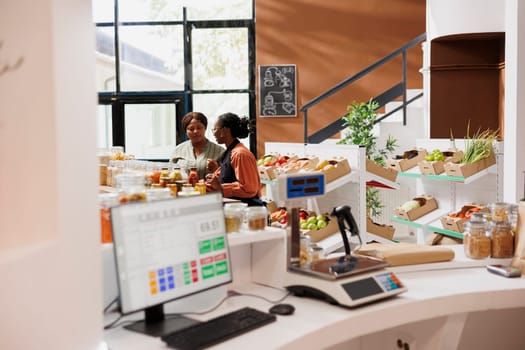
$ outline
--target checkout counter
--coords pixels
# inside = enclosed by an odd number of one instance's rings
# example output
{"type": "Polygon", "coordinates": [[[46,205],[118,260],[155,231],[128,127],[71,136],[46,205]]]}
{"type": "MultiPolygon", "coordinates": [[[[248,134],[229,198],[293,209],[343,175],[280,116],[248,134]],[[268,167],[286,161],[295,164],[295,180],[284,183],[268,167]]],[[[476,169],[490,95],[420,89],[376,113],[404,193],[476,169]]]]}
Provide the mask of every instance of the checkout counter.
{"type": "MultiPolygon", "coordinates": [[[[278,321],[217,345],[212,349],[401,349],[522,349],[525,345],[525,334],[522,329],[525,319],[525,278],[506,278],[487,272],[484,267],[472,265],[471,261],[462,256],[462,246],[457,246],[456,257],[439,268],[439,263],[429,264],[428,271],[422,266],[392,268],[408,290],[397,296],[354,308],[345,308],[310,298],[289,296],[283,301],[295,306],[294,314],[287,316],[278,316],[278,321]]],[[[267,257],[278,251],[285,252],[286,230],[268,227],[264,232],[242,232],[229,235],[232,268],[234,275],[232,283],[213,297],[218,301],[229,291],[260,296],[273,301],[279,300],[287,293],[285,289],[274,286],[283,276],[274,270],[280,264],[273,258],[273,264],[268,264],[267,257]]],[[[161,340],[118,327],[105,331],[105,339],[110,350],[168,349],[161,340]]],[[[209,319],[245,306],[250,306],[266,312],[273,304],[252,296],[236,296],[227,299],[219,308],[205,315],[191,316],[201,320],[209,319]]],[[[103,246],[105,271],[111,271],[111,244],[103,246]]],[[[106,275],[106,299],[110,299],[109,293],[116,293],[116,286],[107,283],[111,278],[106,275]]],[[[105,317],[105,325],[117,318],[118,313],[107,313],[105,317]]],[[[142,312],[135,315],[129,315],[124,319],[136,319],[142,317],[142,312]]],[[[209,302],[202,310],[208,309],[214,301],[209,302]]],[[[166,304],[166,311],[170,312],[170,304],[166,304]]]]}

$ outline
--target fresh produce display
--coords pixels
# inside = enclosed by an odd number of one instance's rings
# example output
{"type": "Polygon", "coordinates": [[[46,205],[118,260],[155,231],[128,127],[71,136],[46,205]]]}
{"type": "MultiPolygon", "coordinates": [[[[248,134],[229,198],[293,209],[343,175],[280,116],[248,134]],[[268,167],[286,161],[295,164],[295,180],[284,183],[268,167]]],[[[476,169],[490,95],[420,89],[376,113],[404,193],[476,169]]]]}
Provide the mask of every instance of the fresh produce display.
{"type": "Polygon", "coordinates": [[[306,217],[304,216],[300,218],[300,228],[303,230],[318,230],[323,228],[327,226],[329,221],[330,220],[328,215],[320,214],[318,215],[313,215],[306,217]]]}
{"type": "Polygon", "coordinates": [[[494,142],[498,140],[498,131],[493,131],[489,129],[482,132],[479,131],[471,137],[468,137],[469,133],[467,128],[467,135],[465,138],[465,150],[464,155],[460,162],[463,164],[474,163],[490,156],[493,154],[493,146],[494,142]]]}
{"type": "Polygon", "coordinates": [[[443,152],[442,152],[438,149],[434,149],[431,153],[424,157],[425,161],[443,161],[445,160],[445,156],[443,152]]]}
{"type": "Polygon", "coordinates": [[[418,208],[422,206],[421,202],[415,199],[414,199],[406,202],[401,205],[400,208],[405,211],[408,211],[412,209],[418,208]]]}
{"type": "Polygon", "coordinates": [[[452,218],[459,218],[470,219],[471,215],[480,211],[480,208],[478,207],[464,207],[461,211],[448,214],[449,217],[452,218]]]}

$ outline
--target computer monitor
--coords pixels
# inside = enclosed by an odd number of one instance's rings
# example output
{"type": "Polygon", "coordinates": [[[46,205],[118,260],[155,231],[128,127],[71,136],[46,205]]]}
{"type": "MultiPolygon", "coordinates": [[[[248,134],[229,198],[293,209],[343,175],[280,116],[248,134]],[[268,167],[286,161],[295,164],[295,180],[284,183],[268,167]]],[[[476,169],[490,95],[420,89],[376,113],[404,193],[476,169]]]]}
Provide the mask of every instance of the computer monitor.
{"type": "Polygon", "coordinates": [[[111,209],[111,219],[121,311],[124,315],[143,310],[145,314],[145,319],[127,326],[126,328],[154,336],[161,336],[196,322],[190,318],[180,317],[165,317],[163,305],[170,301],[215,288],[231,282],[232,275],[221,193],[212,193],[204,195],[169,199],[150,202],[129,203],[111,209]]]}

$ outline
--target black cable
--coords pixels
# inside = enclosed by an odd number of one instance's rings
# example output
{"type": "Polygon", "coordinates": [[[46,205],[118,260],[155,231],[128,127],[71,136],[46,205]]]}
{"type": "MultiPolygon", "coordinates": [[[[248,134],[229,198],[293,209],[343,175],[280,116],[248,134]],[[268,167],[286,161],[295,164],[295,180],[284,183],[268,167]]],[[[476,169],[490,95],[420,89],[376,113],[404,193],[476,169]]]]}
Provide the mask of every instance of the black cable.
{"type": "Polygon", "coordinates": [[[103,313],[106,313],[113,304],[117,302],[119,297],[118,296],[116,297],[103,309],[103,313]]]}

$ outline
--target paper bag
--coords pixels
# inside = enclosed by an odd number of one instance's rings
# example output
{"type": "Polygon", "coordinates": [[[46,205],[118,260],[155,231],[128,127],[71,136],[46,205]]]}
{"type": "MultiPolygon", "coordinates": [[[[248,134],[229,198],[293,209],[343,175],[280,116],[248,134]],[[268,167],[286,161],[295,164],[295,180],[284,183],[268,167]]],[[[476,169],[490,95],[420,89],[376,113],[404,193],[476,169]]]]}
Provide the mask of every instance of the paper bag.
{"type": "Polygon", "coordinates": [[[512,266],[520,269],[523,275],[525,272],[525,201],[520,201],[518,209],[518,222],[516,231],[515,236],[515,250],[513,259],[511,263],[512,266]]]}

